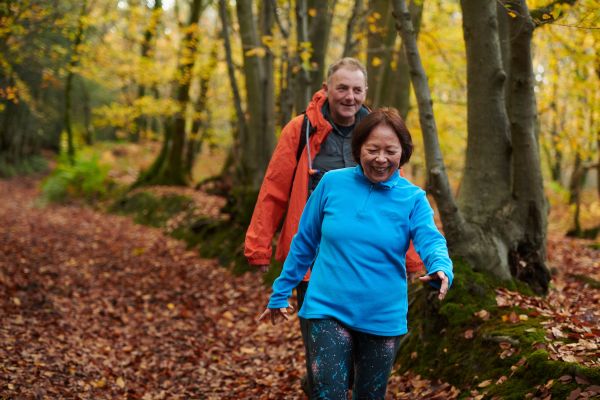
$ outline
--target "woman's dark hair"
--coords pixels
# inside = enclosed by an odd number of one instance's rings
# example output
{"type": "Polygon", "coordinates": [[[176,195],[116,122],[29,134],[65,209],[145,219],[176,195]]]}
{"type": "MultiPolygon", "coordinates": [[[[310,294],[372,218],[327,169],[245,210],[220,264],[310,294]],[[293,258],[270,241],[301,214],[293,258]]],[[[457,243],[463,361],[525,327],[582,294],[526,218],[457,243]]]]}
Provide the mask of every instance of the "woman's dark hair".
{"type": "Polygon", "coordinates": [[[360,151],[362,146],[376,127],[380,125],[386,125],[392,129],[398,137],[401,145],[402,151],[400,162],[400,167],[408,162],[412,154],[413,149],[412,138],[403,120],[396,109],[384,107],[373,111],[361,120],[354,130],[352,137],[351,147],[353,156],[356,162],[360,164],[360,151]]]}

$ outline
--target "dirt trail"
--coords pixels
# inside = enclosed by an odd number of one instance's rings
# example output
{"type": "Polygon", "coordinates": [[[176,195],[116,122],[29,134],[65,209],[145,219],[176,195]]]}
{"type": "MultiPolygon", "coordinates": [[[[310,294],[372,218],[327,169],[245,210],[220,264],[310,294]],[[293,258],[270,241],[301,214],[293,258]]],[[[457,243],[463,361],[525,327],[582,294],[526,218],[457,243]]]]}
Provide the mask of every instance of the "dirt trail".
{"type": "MultiPolygon", "coordinates": [[[[303,369],[303,352],[296,320],[274,327],[255,324],[255,318],[267,300],[268,292],[257,273],[235,278],[212,260],[201,259],[178,242],[163,235],[160,230],[136,225],[130,219],[101,213],[79,206],[35,207],[37,181],[30,179],[0,180],[0,386],[0,398],[72,398],[95,399],[112,398],[151,399],[304,399],[299,384],[303,369]]],[[[389,398],[451,398],[449,385],[431,383],[409,375],[392,377],[389,398]]]]}

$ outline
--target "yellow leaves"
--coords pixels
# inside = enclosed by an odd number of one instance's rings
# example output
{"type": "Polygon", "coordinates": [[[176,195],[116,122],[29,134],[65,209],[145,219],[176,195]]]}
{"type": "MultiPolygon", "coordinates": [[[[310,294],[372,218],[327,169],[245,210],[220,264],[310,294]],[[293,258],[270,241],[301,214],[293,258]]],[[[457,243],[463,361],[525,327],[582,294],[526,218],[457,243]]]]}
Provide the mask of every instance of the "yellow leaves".
{"type": "Polygon", "coordinates": [[[300,45],[299,56],[302,62],[302,68],[307,71],[311,69],[311,65],[310,61],[313,53],[312,43],[309,41],[305,42],[301,42],[300,45]]]}
{"type": "Polygon", "coordinates": [[[21,302],[19,298],[15,297],[14,298],[13,296],[12,301],[16,306],[21,306],[21,302]]]}
{"type": "Polygon", "coordinates": [[[315,17],[316,17],[318,13],[316,8],[311,8],[309,9],[308,10],[308,14],[309,16],[314,18],[315,17]]]}
{"type": "Polygon", "coordinates": [[[16,104],[20,103],[19,102],[19,92],[17,87],[11,86],[9,86],[4,88],[0,88],[0,99],[4,99],[8,101],[10,101],[16,104]]]}
{"type": "MultiPolygon", "coordinates": [[[[143,247],[137,247],[132,250],[132,255],[137,257],[145,253],[146,249],[143,247]]],[[[110,154],[112,153],[110,152],[106,152],[110,154]]]]}
{"type": "Polygon", "coordinates": [[[116,385],[122,389],[125,387],[125,382],[123,378],[119,377],[118,377],[116,381],[116,385]]]}
{"type": "Polygon", "coordinates": [[[367,21],[369,24],[373,24],[377,23],[377,21],[381,19],[382,15],[378,12],[373,12],[367,17],[367,21]]]}
{"type": "Polygon", "coordinates": [[[379,67],[382,63],[382,61],[380,57],[373,57],[372,62],[371,60],[371,65],[374,67],[379,67]]]}
{"type": "Polygon", "coordinates": [[[100,379],[92,382],[92,386],[95,388],[102,388],[106,386],[106,380],[103,378],[100,379]]]}
{"type": "Polygon", "coordinates": [[[169,303],[168,302],[167,307],[169,310],[173,310],[175,309],[175,305],[173,303],[169,303]]]}
{"type": "Polygon", "coordinates": [[[542,19],[545,20],[553,19],[553,16],[551,14],[545,13],[542,15],[542,19]]]}
{"type": "Polygon", "coordinates": [[[261,58],[265,56],[266,54],[266,49],[263,47],[254,47],[254,48],[247,50],[244,54],[246,55],[244,56],[251,57],[256,56],[261,58]]]}
{"type": "Polygon", "coordinates": [[[508,11],[508,15],[512,18],[516,18],[517,16],[517,14],[513,11],[508,11]]]}
{"type": "Polygon", "coordinates": [[[272,48],[273,47],[275,43],[274,38],[272,35],[263,35],[261,38],[261,40],[262,44],[268,48],[272,48]]]}

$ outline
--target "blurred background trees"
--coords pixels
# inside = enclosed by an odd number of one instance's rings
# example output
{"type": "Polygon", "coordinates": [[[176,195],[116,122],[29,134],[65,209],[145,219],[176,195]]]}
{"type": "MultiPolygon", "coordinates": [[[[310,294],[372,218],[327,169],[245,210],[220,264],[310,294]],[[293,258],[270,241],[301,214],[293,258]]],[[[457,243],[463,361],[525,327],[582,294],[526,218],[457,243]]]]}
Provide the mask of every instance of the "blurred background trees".
{"type": "MultiPolygon", "coordinates": [[[[132,163],[120,179],[128,185],[166,184],[191,186],[208,180],[220,183],[221,191],[242,193],[241,207],[248,207],[258,187],[282,126],[294,115],[303,111],[313,92],[321,87],[327,64],[344,55],[356,56],[367,65],[369,76],[368,106],[395,106],[406,118],[417,148],[407,171],[411,179],[425,188],[428,176],[424,146],[403,42],[398,34],[392,1],[370,0],[237,0],[131,0],[80,2],[69,0],[0,0],[0,174],[7,177],[19,171],[39,168],[43,154],[62,154],[59,162],[76,163],[80,153],[96,153],[99,161],[115,161],[111,154],[126,152],[131,159],[144,155],[143,162],[132,163]]],[[[532,99],[517,95],[522,104],[511,103],[513,112],[532,106],[530,120],[540,155],[539,165],[550,204],[565,204],[566,211],[548,222],[576,235],[592,234],[599,215],[600,67],[600,4],[599,0],[526,1],[489,1],[495,4],[503,71],[509,73],[512,54],[529,40],[517,23],[526,13],[536,25],[531,34],[532,99]]],[[[468,85],[480,78],[479,86],[488,82],[482,65],[469,65],[463,25],[480,23],[480,11],[468,15],[470,1],[411,0],[406,2],[429,85],[440,150],[453,194],[457,196],[464,210],[480,207],[490,202],[476,203],[477,191],[499,204],[505,200],[470,179],[467,170],[491,169],[497,174],[487,176],[489,186],[512,185],[514,175],[492,166],[493,153],[472,164],[479,150],[470,143],[475,132],[503,130],[486,105],[489,93],[477,99],[468,85]]],[[[500,138],[499,153],[510,151],[513,140],[500,138]]],[[[512,129],[514,117],[501,123],[512,129]]],[[[510,86],[505,85],[503,97],[509,99],[510,86]]]]}

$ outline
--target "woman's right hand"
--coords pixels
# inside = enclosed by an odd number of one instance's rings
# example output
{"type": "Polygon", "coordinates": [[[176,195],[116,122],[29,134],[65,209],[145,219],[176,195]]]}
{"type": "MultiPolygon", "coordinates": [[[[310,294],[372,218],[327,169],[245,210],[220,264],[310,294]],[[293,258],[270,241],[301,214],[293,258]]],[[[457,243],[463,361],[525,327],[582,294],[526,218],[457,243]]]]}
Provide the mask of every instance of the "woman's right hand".
{"type": "Polygon", "coordinates": [[[286,308],[278,308],[272,309],[267,307],[263,312],[257,319],[258,323],[269,317],[274,326],[277,322],[278,318],[280,317],[286,320],[289,320],[289,316],[295,309],[291,305],[286,308]]]}

